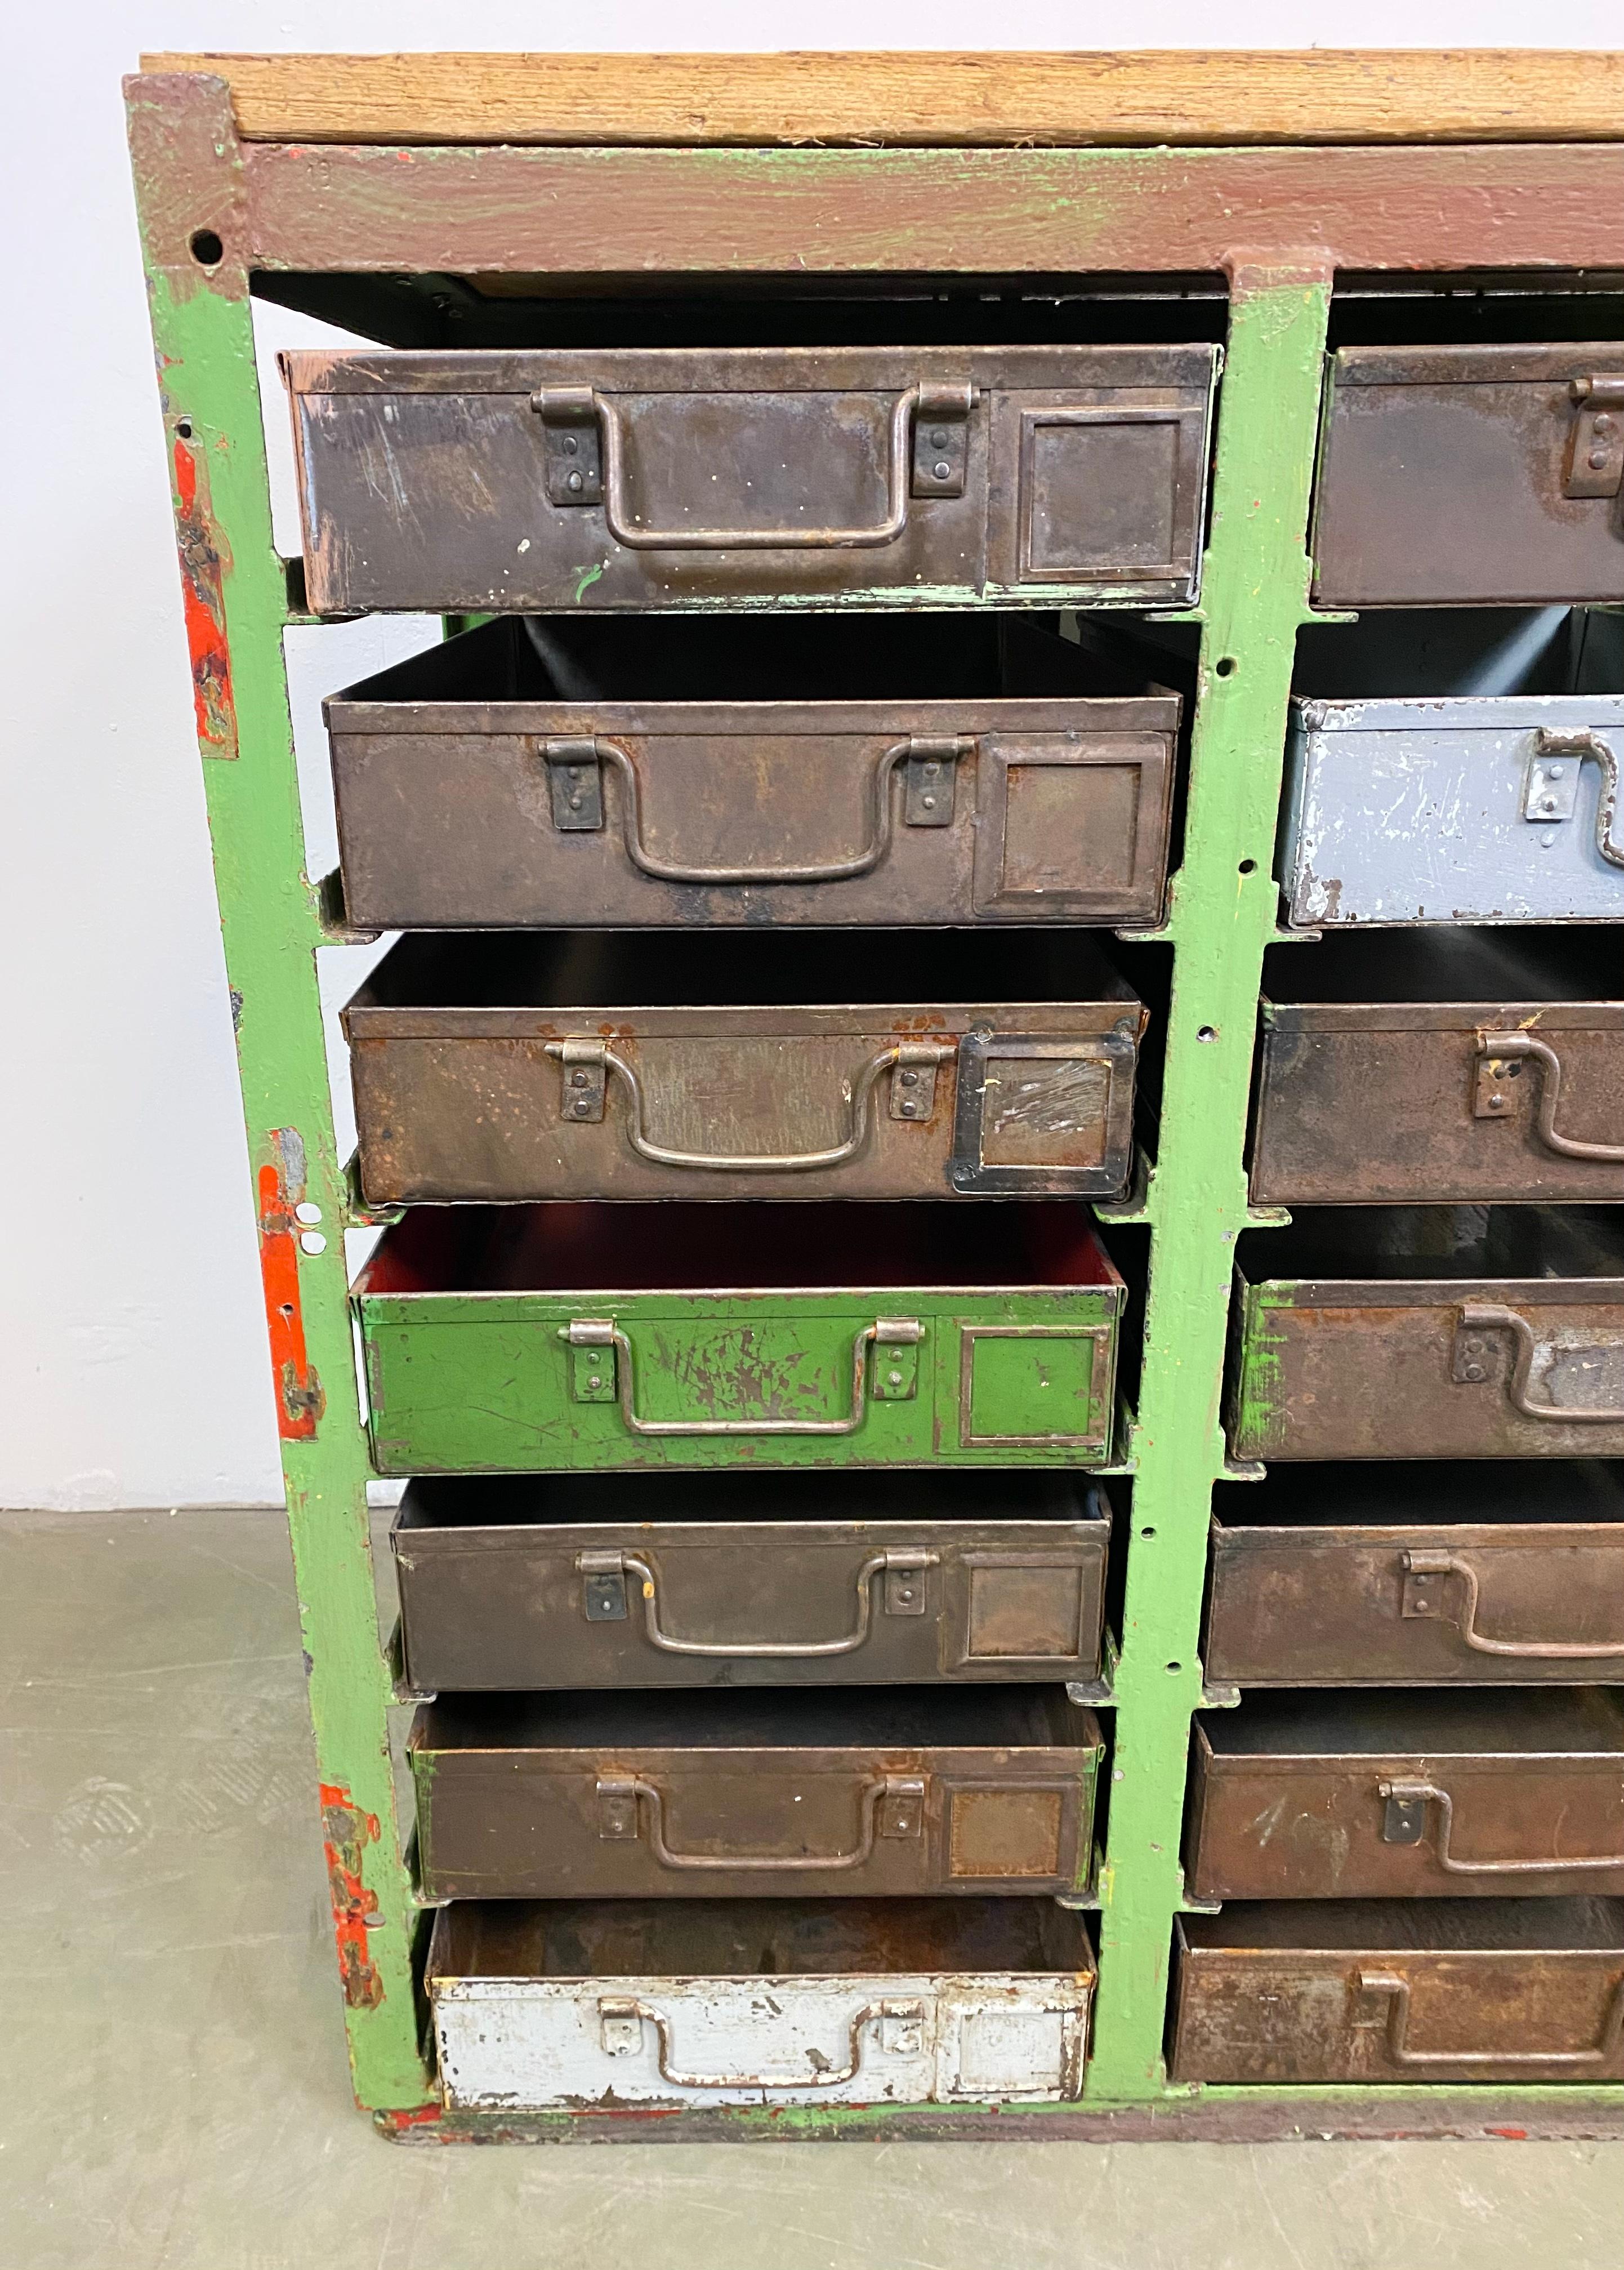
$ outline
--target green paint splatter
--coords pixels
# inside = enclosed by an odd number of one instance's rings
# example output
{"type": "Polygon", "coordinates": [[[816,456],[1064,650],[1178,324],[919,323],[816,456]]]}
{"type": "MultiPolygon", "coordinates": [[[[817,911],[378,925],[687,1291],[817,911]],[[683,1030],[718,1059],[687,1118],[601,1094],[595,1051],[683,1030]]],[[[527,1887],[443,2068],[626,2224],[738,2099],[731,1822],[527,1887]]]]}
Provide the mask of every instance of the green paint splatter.
{"type": "Polygon", "coordinates": [[[579,604],[587,590],[605,574],[606,563],[601,563],[582,571],[574,595],[575,602],[579,604]]]}

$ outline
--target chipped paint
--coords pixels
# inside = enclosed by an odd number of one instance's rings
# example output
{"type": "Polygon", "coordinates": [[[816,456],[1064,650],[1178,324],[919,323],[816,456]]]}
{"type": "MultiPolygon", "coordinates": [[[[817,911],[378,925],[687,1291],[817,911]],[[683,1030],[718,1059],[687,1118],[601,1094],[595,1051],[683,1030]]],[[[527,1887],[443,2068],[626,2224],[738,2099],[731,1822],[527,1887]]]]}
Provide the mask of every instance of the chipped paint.
{"type": "Polygon", "coordinates": [[[298,1228],[293,1210],[304,1198],[306,1169],[303,1142],[294,1130],[278,1130],[271,1137],[276,1160],[261,1163],[257,1176],[260,1260],[280,1435],[285,1440],[312,1440],[325,1407],[325,1395],[307,1353],[299,1274],[298,1228]]]}
{"type": "Polygon", "coordinates": [[[176,430],[173,448],[177,544],[183,588],[185,627],[191,666],[197,733],[204,755],[230,759],[238,756],[237,730],[224,602],[224,582],[230,565],[229,551],[209,508],[206,464],[191,445],[191,421],[182,419],[176,430]]]}
{"type": "Polygon", "coordinates": [[[323,1782],[320,1786],[324,1844],[340,1973],[346,2004],[352,2007],[375,2009],[384,1999],[383,1982],[369,1952],[368,1932],[378,1913],[378,1895],[362,1882],[365,1846],[380,1840],[379,1817],[357,1808],[345,1788],[323,1782]]]}

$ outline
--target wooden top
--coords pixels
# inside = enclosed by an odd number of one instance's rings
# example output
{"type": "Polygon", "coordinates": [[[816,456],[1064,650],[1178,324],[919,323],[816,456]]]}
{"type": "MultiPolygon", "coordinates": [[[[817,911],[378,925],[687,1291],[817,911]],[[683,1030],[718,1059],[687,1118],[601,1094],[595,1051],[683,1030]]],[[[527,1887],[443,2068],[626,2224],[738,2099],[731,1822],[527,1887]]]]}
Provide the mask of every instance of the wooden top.
{"type": "Polygon", "coordinates": [[[1616,141],[1624,138],[1624,53],[1560,50],[1325,50],[1300,52],[1239,50],[1055,53],[811,53],[647,56],[568,54],[154,55],[142,58],[145,73],[211,73],[229,81],[239,131],[246,140],[281,143],[715,145],[853,145],[954,146],[1616,141]]]}

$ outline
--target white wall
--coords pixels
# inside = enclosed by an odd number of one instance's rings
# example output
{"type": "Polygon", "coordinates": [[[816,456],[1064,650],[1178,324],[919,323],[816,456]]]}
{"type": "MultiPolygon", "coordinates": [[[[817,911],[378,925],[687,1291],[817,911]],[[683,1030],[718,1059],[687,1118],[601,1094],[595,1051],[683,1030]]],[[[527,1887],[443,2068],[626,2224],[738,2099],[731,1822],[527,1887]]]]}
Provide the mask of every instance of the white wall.
{"type": "MultiPolygon", "coordinates": [[[[7,338],[4,361],[4,689],[8,784],[0,976],[0,1187],[5,1197],[0,1365],[0,1503],[95,1510],[159,1503],[270,1501],[280,1495],[245,1164],[118,84],[146,49],[664,48],[1200,46],[1615,44],[1617,8],[1586,0],[1531,16],[1523,0],[1141,0],[1137,9],[1092,10],[1050,0],[821,0],[805,10],[743,0],[595,0],[590,8],[493,0],[459,11],[425,0],[156,0],[134,9],[107,0],[28,1],[7,35],[4,229],[7,338]]],[[[319,692],[375,665],[411,630],[364,625],[295,638],[294,668],[307,727],[319,692]]],[[[313,329],[271,308],[262,331],[284,342],[313,329]]]]}

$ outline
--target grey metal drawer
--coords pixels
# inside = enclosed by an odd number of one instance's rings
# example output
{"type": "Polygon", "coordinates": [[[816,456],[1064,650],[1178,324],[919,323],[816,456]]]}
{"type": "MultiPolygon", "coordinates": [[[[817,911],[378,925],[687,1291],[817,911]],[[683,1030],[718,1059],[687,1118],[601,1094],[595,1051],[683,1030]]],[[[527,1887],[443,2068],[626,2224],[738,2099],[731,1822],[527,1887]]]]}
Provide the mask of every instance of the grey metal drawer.
{"type": "Polygon", "coordinates": [[[1216,1915],[1178,1918],[1172,2079],[1182,2083],[1296,2083],[1602,2081],[1624,2077],[1624,1900],[1569,1898],[1233,1903],[1216,1915]]]}
{"type": "Polygon", "coordinates": [[[914,2103],[1072,2100],[1079,2095],[1094,1978],[1094,1958],[1083,1919],[1043,1900],[744,1901],[679,1903],[456,1903],[436,1917],[426,1970],[441,2089],[449,2110],[518,2111],[559,2108],[914,2103]]]}
{"type": "Polygon", "coordinates": [[[1624,1696],[1602,1687],[1350,1693],[1283,1691],[1249,1694],[1236,1709],[1205,1711],[1196,1719],[1188,1859],[1190,1888],[1199,1900],[1371,1898],[1525,1894],[1624,1893],[1624,1696]]]}
{"type": "Polygon", "coordinates": [[[1324,607],[1561,602],[1624,599],[1624,551],[1620,516],[1620,475],[1624,473],[1624,345],[1610,342],[1526,345],[1344,348],[1331,357],[1312,541],[1315,602],[1324,607]]]}
{"type": "Polygon", "coordinates": [[[1155,924],[1162,914],[1179,700],[1090,666],[1078,644],[1026,616],[869,617],[829,615],[531,617],[486,624],[326,702],[347,919],[357,928],[859,924],[1155,924]]]}
{"type": "Polygon", "coordinates": [[[403,1669],[407,1685],[421,1692],[612,1687],[775,1686],[1099,1680],[1109,1507],[1098,1486],[1058,1475],[903,1470],[882,1480],[834,1481],[820,1474],[584,1475],[411,1483],[390,1532],[400,1595],[403,1669]]]}
{"type": "Polygon", "coordinates": [[[1094,1787],[1102,1744],[1097,1720],[1059,1686],[633,1692],[443,1700],[419,1708],[407,1744],[417,1789],[419,1864],[428,1899],[742,1896],[766,1893],[899,1895],[1081,1892],[1090,1877],[1094,1787]]]}
{"type": "Polygon", "coordinates": [[[834,600],[920,607],[989,599],[1040,606],[1183,603],[1195,596],[1203,528],[1211,401],[1220,355],[1212,345],[685,349],[523,352],[292,352],[280,359],[293,400],[309,601],[315,612],[693,608],[834,600]]]}
{"type": "Polygon", "coordinates": [[[687,935],[673,940],[553,934],[402,939],[343,1013],[350,1048],[363,1191],[371,1203],[592,1198],[791,1198],[1117,1195],[1131,1171],[1136,1054],[1146,1013],[1091,943],[1049,937],[937,938],[841,932],[833,937],[687,935]]]}

